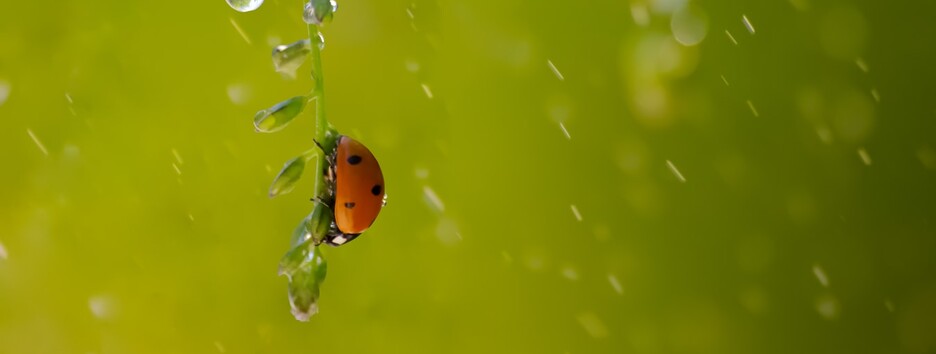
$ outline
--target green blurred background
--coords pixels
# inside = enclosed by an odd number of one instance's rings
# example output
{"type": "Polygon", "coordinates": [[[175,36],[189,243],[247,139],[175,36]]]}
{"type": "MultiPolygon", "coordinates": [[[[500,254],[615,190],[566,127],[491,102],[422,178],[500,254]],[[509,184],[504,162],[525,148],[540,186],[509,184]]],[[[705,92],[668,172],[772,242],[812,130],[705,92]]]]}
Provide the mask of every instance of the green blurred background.
{"type": "Polygon", "coordinates": [[[935,353],[936,345],[936,65],[932,1],[737,1],[641,0],[593,1],[344,0],[325,34],[324,65],[329,119],[340,131],[366,143],[382,163],[390,201],[371,230],[348,246],[326,249],[329,267],[318,314],[305,324],[292,319],[286,297],[286,279],[275,277],[278,259],[288,249],[291,231],[310,209],[311,181],[272,201],[265,192],[282,163],[312,146],[312,108],[280,134],[256,134],[251,123],[255,111],[311,89],[307,64],[294,81],[272,71],[271,48],[306,37],[299,0],[268,0],[257,12],[237,13],[221,1],[5,1],[0,12],[0,184],[0,353],[935,353]]]}

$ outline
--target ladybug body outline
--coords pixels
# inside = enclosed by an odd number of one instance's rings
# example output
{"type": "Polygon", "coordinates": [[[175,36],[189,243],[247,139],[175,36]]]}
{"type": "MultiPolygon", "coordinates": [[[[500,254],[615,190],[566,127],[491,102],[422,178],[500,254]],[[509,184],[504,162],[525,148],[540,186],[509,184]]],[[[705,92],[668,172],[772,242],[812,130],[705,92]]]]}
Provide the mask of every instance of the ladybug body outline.
{"type": "Polygon", "coordinates": [[[333,148],[328,151],[316,140],[315,144],[323,151],[327,165],[324,169],[323,174],[326,185],[326,192],[324,198],[313,198],[314,201],[328,207],[333,217],[328,230],[321,241],[332,246],[340,246],[355,239],[372,225],[386,201],[386,194],[382,172],[376,159],[366,146],[345,135],[339,135],[333,148]]]}

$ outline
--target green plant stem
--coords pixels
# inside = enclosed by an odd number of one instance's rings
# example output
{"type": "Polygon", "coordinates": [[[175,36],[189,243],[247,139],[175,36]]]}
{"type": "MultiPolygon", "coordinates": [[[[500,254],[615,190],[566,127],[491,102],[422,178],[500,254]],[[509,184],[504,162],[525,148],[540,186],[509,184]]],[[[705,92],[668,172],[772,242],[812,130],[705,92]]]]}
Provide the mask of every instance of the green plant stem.
{"type": "MultiPolygon", "coordinates": [[[[311,76],[314,85],[311,94],[315,101],[315,139],[321,144],[326,145],[326,134],[328,125],[325,112],[324,81],[324,77],[322,68],[321,49],[322,44],[317,25],[308,24],[308,33],[311,45],[311,50],[310,55],[312,65],[311,76]]],[[[316,182],[315,195],[322,196],[324,191],[323,174],[325,160],[323,156],[317,159],[314,178],[316,182]]]]}

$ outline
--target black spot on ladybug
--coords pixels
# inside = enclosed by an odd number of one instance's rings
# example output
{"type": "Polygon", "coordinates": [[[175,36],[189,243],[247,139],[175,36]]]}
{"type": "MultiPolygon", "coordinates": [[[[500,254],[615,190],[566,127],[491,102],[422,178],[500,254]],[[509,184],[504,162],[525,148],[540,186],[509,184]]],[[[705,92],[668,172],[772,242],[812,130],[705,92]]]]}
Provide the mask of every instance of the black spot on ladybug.
{"type": "Polygon", "coordinates": [[[359,156],[357,155],[353,155],[349,157],[348,156],[347,162],[352,165],[356,165],[360,163],[362,160],[363,159],[359,156]]]}
{"type": "Polygon", "coordinates": [[[374,185],[371,190],[371,193],[376,196],[380,195],[382,189],[381,185],[377,184],[378,185],[374,185]]]}
{"type": "Polygon", "coordinates": [[[353,202],[348,202],[344,203],[344,206],[349,209],[353,209],[354,208],[356,204],[353,202]]]}

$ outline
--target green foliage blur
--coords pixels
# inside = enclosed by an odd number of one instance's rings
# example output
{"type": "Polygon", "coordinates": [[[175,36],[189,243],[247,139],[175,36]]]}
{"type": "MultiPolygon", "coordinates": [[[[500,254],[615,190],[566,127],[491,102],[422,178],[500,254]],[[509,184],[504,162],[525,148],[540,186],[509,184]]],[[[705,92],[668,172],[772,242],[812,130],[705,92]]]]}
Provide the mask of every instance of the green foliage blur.
{"type": "Polygon", "coordinates": [[[292,317],[278,264],[298,223],[310,212],[313,182],[303,179],[292,193],[269,199],[267,190],[283,163],[313,147],[314,102],[282,132],[259,135],[252,126],[255,112],[312,89],[307,63],[293,80],[273,70],[272,48],[308,37],[300,0],[269,0],[255,12],[237,13],[220,0],[188,1],[4,1],[0,18],[0,353],[934,353],[936,349],[936,54],[933,1],[803,0],[737,1],[655,0],[587,1],[341,0],[333,21],[325,28],[324,73],[328,119],[339,131],[366,144],[381,161],[389,201],[370,231],[342,248],[324,248],[329,274],[321,289],[318,314],[305,324],[292,317]]]}

